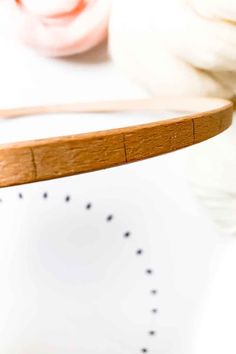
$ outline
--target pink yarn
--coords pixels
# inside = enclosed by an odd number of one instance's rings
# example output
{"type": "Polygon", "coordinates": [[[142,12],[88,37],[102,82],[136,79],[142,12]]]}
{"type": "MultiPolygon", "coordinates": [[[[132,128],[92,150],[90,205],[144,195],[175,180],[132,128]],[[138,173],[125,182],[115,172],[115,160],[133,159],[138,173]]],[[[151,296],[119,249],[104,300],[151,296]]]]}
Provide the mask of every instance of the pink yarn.
{"type": "Polygon", "coordinates": [[[106,38],[109,12],[109,0],[19,0],[15,0],[15,7],[16,21],[19,27],[19,33],[24,42],[43,53],[52,56],[65,56],[80,53],[88,50],[100,43],[106,38]]]}

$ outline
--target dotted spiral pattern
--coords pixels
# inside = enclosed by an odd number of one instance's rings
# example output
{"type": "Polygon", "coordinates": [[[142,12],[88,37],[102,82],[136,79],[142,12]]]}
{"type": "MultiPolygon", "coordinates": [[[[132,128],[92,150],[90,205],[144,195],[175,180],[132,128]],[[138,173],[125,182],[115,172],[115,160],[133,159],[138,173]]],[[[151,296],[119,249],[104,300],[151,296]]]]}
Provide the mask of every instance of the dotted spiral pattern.
{"type": "MultiPolygon", "coordinates": [[[[149,267],[145,269],[144,270],[144,275],[150,277],[154,275],[155,273],[154,269],[149,267]]],[[[141,257],[145,254],[145,250],[142,248],[137,248],[134,252],[134,253],[137,257],[141,257]]],[[[129,239],[133,236],[131,230],[125,230],[123,234],[123,238],[128,240],[129,239]]],[[[157,335],[157,331],[155,329],[151,328],[152,329],[147,330],[147,336],[151,337],[155,337],[157,335]]],[[[110,213],[111,214],[107,214],[105,221],[108,223],[110,223],[114,220],[115,216],[114,215],[110,213]]],[[[150,315],[152,316],[156,315],[160,312],[159,311],[158,307],[154,307],[150,309],[150,315]]],[[[140,354],[141,353],[151,353],[151,348],[149,347],[143,347],[139,349],[140,354]]],[[[158,289],[154,288],[150,289],[150,296],[154,296],[154,297],[158,295],[158,289]]],[[[85,209],[88,211],[92,209],[93,208],[93,204],[91,202],[87,202],[89,203],[85,204],[85,209]]],[[[71,202],[72,198],[71,195],[65,195],[64,198],[64,202],[67,203],[71,202]]],[[[49,193],[45,191],[42,195],[42,198],[46,200],[47,199],[49,198],[49,193]]],[[[18,197],[20,200],[24,200],[24,196],[22,192],[20,192],[19,194],[18,192],[18,197]]],[[[0,198],[0,202],[1,204],[4,200],[0,198]]]]}

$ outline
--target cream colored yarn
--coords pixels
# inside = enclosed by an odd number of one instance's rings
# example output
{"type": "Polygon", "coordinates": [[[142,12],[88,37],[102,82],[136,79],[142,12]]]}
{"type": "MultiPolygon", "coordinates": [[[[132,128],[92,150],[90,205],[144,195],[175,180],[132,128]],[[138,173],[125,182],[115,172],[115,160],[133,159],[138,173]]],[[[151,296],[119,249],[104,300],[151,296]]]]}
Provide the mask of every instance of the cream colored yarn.
{"type": "Polygon", "coordinates": [[[155,94],[204,95],[211,95],[232,98],[236,91],[236,22],[236,0],[167,0],[163,1],[155,0],[144,1],[140,0],[114,0],[113,9],[110,24],[110,48],[114,61],[131,76],[144,85],[155,94]]]}

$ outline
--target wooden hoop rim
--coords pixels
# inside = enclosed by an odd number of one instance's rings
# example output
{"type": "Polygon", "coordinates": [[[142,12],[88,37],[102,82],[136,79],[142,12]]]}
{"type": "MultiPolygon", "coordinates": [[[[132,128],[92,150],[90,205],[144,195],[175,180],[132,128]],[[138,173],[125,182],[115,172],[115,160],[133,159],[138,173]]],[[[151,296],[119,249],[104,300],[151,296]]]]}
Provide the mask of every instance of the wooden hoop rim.
{"type": "Polygon", "coordinates": [[[231,125],[233,112],[233,105],[230,101],[219,99],[199,98],[185,99],[168,97],[166,98],[132,101],[84,103],[64,105],[34,107],[0,110],[0,118],[13,118],[21,116],[40,114],[69,112],[73,113],[86,112],[103,112],[126,111],[149,111],[156,112],[163,109],[168,110],[198,112],[176,118],[145,124],[96,132],[36,140],[0,145],[0,187],[4,187],[52,179],[100,170],[142,160],[180,149],[206,140],[224,131],[231,125]]]}

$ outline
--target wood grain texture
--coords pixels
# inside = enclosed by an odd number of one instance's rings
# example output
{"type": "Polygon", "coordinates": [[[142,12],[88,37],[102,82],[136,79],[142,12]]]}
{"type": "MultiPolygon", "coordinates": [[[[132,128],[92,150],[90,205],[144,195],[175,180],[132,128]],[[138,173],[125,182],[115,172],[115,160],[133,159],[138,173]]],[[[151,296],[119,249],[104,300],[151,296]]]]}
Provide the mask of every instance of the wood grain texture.
{"type": "Polygon", "coordinates": [[[186,115],[182,117],[140,125],[91,133],[52,138],[0,145],[0,187],[17,185],[85,173],[121,165],[149,158],[174,151],[200,142],[219,134],[231,125],[233,112],[233,104],[227,100],[201,98],[184,100],[179,98],[164,98],[137,101],[109,102],[85,103],[66,105],[33,107],[4,110],[0,110],[0,118],[11,118],[26,115],[49,113],[71,112],[75,113],[84,112],[105,112],[124,111],[128,113],[132,111],[145,110],[155,112],[161,109],[188,111],[195,111],[199,113],[186,115]]]}

